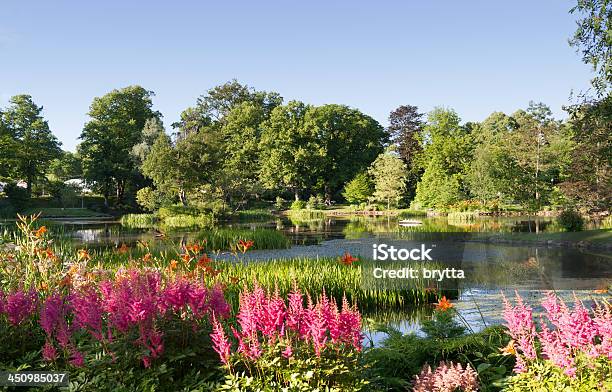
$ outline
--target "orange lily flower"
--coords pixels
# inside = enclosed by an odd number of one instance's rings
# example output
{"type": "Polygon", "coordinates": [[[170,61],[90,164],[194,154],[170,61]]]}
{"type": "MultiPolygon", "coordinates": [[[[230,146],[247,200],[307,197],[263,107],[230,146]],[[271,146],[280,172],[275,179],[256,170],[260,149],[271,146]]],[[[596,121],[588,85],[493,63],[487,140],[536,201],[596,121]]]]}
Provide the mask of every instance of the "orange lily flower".
{"type": "Polygon", "coordinates": [[[91,258],[90,254],[89,254],[87,249],[80,249],[77,251],[78,259],[81,260],[90,260],[91,258]]]}
{"type": "Polygon", "coordinates": [[[40,238],[49,230],[45,227],[47,226],[40,226],[34,233],[37,238],[40,238]]]}
{"type": "Polygon", "coordinates": [[[168,268],[171,270],[173,270],[177,268],[178,264],[177,260],[171,260],[168,268]]]}
{"type": "Polygon", "coordinates": [[[246,241],[242,240],[239,240],[237,246],[239,250],[243,253],[245,253],[250,248],[254,245],[254,242],[251,240],[246,241]]]}
{"type": "Polygon", "coordinates": [[[201,268],[203,268],[210,264],[213,260],[210,258],[205,254],[198,260],[198,261],[196,265],[201,268]]]}
{"type": "Polygon", "coordinates": [[[142,257],[142,261],[147,263],[151,261],[151,257],[152,257],[151,253],[147,253],[142,257]]]}
{"type": "Polygon", "coordinates": [[[184,263],[189,263],[191,259],[191,256],[187,253],[183,253],[185,254],[181,254],[180,256],[184,263]]]}
{"type": "Polygon", "coordinates": [[[121,254],[125,254],[129,250],[128,246],[124,243],[122,243],[121,247],[118,248],[118,252],[121,254]]]}
{"type": "Polygon", "coordinates": [[[453,305],[444,295],[438,302],[436,305],[436,310],[443,311],[445,311],[453,307],[453,305]]]}
{"type": "Polygon", "coordinates": [[[516,355],[516,350],[514,345],[515,341],[514,340],[510,340],[510,341],[506,347],[499,349],[503,356],[516,355]]]}

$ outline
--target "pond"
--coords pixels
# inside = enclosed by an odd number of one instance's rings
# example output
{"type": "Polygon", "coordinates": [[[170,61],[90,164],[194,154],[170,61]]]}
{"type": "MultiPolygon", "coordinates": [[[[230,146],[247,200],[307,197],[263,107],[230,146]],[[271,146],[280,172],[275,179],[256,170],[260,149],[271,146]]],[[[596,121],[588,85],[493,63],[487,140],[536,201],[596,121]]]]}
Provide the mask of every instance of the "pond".
{"type": "MultiPolygon", "coordinates": [[[[512,296],[517,289],[525,298],[540,299],[542,290],[555,290],[561,296],[571,301],[574,292],[582,299],[592,298],[594,289],[608,286],[612,278],[612,254],[606,249],[520,243],[516,244],[481,241],[479,235],[483,233],[548,232],[559,231],[552,218],[514,217],[486,217],[464,221],[454,221],[443,217],[431,218],[414,218],[422,223],[414,227],[401,227],[397,217],[330,217],[305,221],[297,221],[284,217],[268,222],[245,223],[235,222],[219,224],[217,228],[266,229],[281,232],[290,240],[291,246],[287,249],[252,250],[244,255],[245,260],[257,262],[273,258],[312,257],[338,257],[346,252],[372,259],[372,245],[382,243],[408,249],[424,244],[434,247],[436,259],[449,260],[465,271],[466,278],[455,286],[460,293],[456,306],[471,328],[476,330],[501,320],[501,291],[512,296]]],[[[155,241],[161,244],[194,241],[202,230],[165,231],[158,228],[127,228],[116,221],[86,220],[58,220],[54,221],[54,231],[60,232],[76,245],[83,244],[91,248],[106,247],[117,247],[124,243],[130,246],[139,241],[155,241]],[[164,240],[157,239],[163,231],[164,240]]],[[[366,315],[371,319],[392,325],[404,331],[418,331],[419,321],[430,313],[431,307],[426,306],[388,313],[366,315]]],[[[373,333],[370,338],[376,343],[382,338],[381,334],[373,333]]],[[[229,254],[221,252],[217,258],[230,258],[229,254]]],[[[588,228],[597,227],[592,222],[588,228]]]]}

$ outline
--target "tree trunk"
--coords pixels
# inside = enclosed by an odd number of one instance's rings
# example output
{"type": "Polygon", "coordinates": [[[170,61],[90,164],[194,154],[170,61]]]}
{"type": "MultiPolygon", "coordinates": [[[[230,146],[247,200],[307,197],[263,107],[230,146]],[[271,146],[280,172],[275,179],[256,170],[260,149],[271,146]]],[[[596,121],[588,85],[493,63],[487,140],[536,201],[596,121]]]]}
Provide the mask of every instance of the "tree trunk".
{"type": "Polygon", "coordinates": [[[186,193],[184,189],[182,187],[179,191],[179,199],[183,206],[187,207],[187,202],[186,193]]]}
{"type": "Polygon", "coordinates": [[[299,194],[297,189],[294,190],[295,201],[299,201],[300,200],[299,198],[299,194]]]}

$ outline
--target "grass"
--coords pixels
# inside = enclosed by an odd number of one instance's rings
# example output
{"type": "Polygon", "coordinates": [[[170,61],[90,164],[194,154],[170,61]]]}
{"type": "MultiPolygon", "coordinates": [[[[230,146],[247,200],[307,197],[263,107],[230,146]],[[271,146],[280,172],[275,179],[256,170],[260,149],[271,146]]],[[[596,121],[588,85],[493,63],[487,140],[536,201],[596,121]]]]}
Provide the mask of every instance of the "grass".
{"type": "Polygon", "coordinates": [[[238,211],[234,216],[240,221],[243,222],[257,222],[274,220],[276,218],[270,211],[263,209],[253,209],[249,210],[238,211]]]}
{"type": "Polygon", "coordinates": [[[200,240],[206,240],[205,249],[209,251],[222,250],[226,250],[230,249],[240,240],[246,241],[251,240],[254,242],[253,249],[285,249],[291,246],[290,240],[282,233],[275,230],[258,228],[253,230],[246,229],[226,228],[217,228],[219,229],[205,230],[197,234],[200,240]]]}
{"type": "Polygon", "coordinates": [[[154,227],[158,222],[158,218],[153,214],[126,214],[121,217],[120,223],[124,226],[131,228],[147,228],[154,227]]]}
{"type": "Polygon", "coordinates": [[[84,208],[72,208],[37,207],[33,208],[29,208],[22,212],[21,215],[35,215],[41,213],[41,218],[88,218],[105,217],[109,217],[109,215],[94,211],[84,208]]]}
{"type": "Polygon", "coordinates": [[[305,209],[301,209],[297,210],[291,210],[285,211],[290,220],[300,222],[307,222],[312,220],[316,220],[325,219],[326,215],[325,211],[321,210],[305,209]]]}
{"type": "Polygon", "coordinates": [[[367,313],[376,313],[386,309],[403,309],[410,308],[417,304],[432,302],[436,297],[434,291],[428,289],[418,281],[410,288],[406,287],[384,288],[364,285],[362,279],[363,270],[371,266],[371,261],[363,260],[350,266],[341,264],[337,258],[294,258],[292,259],[275,259],[264,262],[236,263],[228,262],[220,262],[219,267],[222,271],[220,277],[227,287],[226,292],[227,297],[232,303],[236,304],[239,289],[245,284],[252,286],[252,282],[256,281],[262,286],[271,290],[278,289],[282,296],[292,291],[295,284],[303,290],[307,290],[312,296],[323,292],[340,302],[345,294],[349,301],[356,302],[360,309],[367,313]],[[230,279],[239,283],[232,285],[230,279]]]}

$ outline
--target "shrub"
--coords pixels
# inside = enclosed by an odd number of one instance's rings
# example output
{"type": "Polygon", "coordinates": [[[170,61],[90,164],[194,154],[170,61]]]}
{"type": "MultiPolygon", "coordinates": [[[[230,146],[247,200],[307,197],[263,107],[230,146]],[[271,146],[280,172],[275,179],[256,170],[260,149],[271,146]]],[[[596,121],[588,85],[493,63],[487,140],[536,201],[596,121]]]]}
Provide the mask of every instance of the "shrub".
{"type": "Polygon", "coordinates": [[[277,196],[275,200],[275,201],[274,205],[277,210],[281,210],[283,209],[285,204],[285,200],[281,197],[279,196],[277,196]]]}
{"type": "Polygon", "coordinates": [[[311,195],[306,205],[307,210],[308,209],[321,209],[325,208],[325,202],[322,196],[318,195],[317,196],[311,195]]]}
{"type": "Polygon", "coordinates": [[[137,202],[144,210],[149,211],[154,211],[161,205],[159,199],[159,195],[153,189],[149,187],[144,187],[146,188],[139,189],[136,194],[136,198],[137,202]]]}
{"type": "Polygon", "coordinates": [[[290,208],[292,210],[301,210],[306,208],[306,202],[302,200],[296,200],[291,203],[290,208]]]}
{"type": "Polygon", "coordinates": [[[65,184],[61,181],[51,181],[47,186],[47,188],[52,197],[63,207],[73,206],[77,199],[77,191],[75,187],[65,184]]]}
{"type": "Polygon", "coordinates": [[[367,202],[373,193],[373,185],[367,173],[368,172],[361,172],[356,175],[352,180],[345,184],[344,189],[342,195],[349,203],[354,204],[359,204],[367,202]]]}
{"type": "Polygon", "coordinates": [[[11,182],[4,187],[4,191],[11,204],[17,211],[21,211],[27,207],[30,198],[26,189],[19,186],[15,183],[11,182]]]}
{"type": "Polygon", "coordinates": [[[238,326],[227,333],[219,321],[215,321],[211,336],[214,348],[228,373],[225,389],[245,391],[276,390],[315,390],[358,391],[364,387],[365,381],[361,378],[358,363],[362,337],[360,313],[344,299],[341,309],[323,293],[315,304],[307,295],[306,306],[304,296],[296,287],[288,297],[288,304],[276,293],[266,292],[256,283],[252,291],[246,289],[240,295],[240,306],[237,316],[238,326]]]}
{"type": "Polygon", "coordinates": [[[584,225],[584,221],[580,213],[575,210],[571,209],[566,209],[560,213],[557,219],[558,224],[566,231],[581,231],[584,225]]]}

